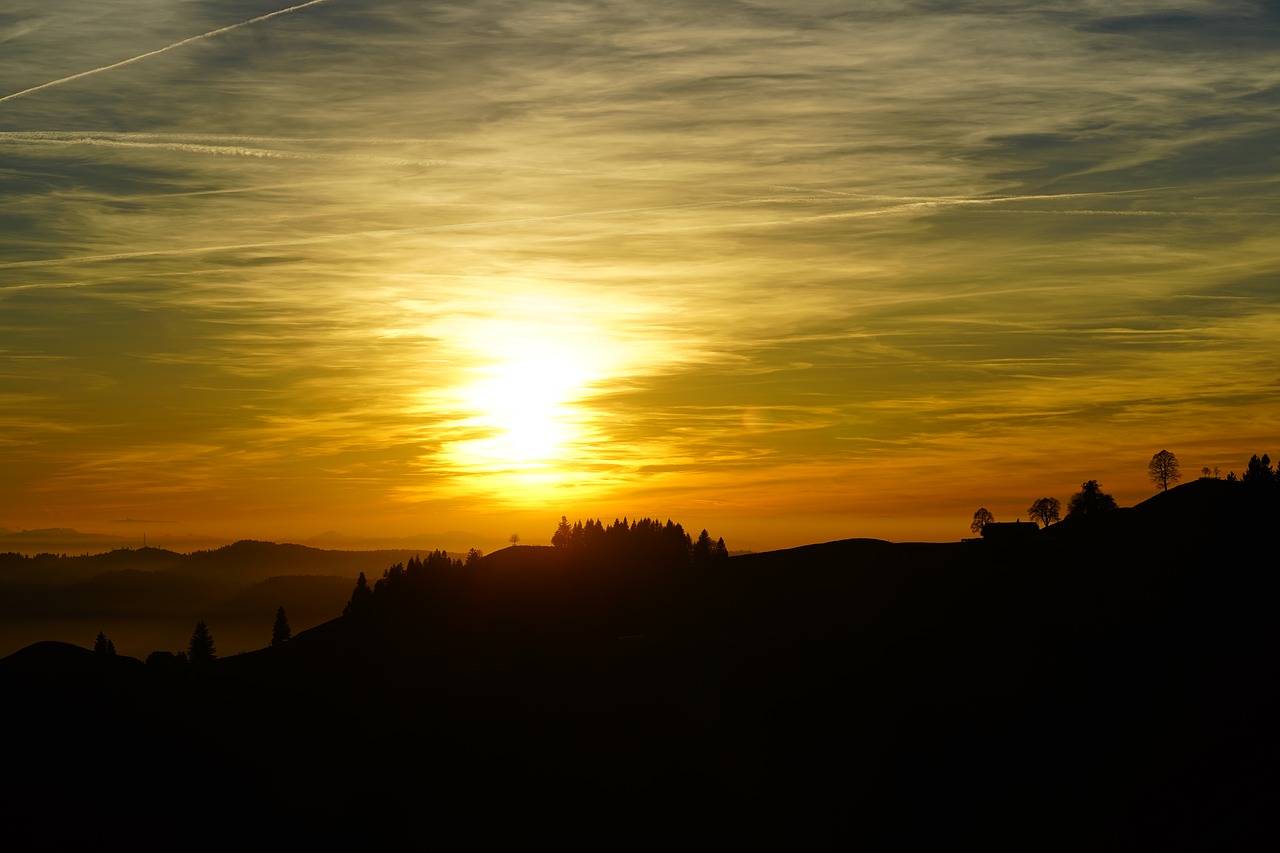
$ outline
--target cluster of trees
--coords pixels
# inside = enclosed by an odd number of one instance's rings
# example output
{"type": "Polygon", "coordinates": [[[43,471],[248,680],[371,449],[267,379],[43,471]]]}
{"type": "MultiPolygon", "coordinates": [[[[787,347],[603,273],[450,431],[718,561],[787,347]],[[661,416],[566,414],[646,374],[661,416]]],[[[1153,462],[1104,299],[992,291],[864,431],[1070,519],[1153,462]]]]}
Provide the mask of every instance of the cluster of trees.
{"type": "Polygon", "coordinates": [[[1271,487],[1280,484],[1280,472],[1273,470],[1269,456],[1265,453],[1260,457],[1255,454],[1251,456],[1242,479],[1244,483],[1255,486],[1271,487]]]}
{"type": "Polygon", "coordinates": [[[600,555],[629,554],[664,561],[702,564],[728,558],[728,551],[722,537],[713,542],[707,530],[703,528],[696,540],[685,531],[682,525],[669,519],[664,523],[652,518],[646,518],[629,521],[624,518],[606,526],[598,519],[579,520],[571,525],[563,515],[551,539],[553,546],[573,551],[600,555]]]}
{"type": "MultiPolygon", "coordinates": [[[[1256,453],[1250,456],[1243,476],[1238,477],[1234,471],[1229,472],[1226,478],[1227,482],[1243,482],[1252,486],[1265,486],[1280,485],[1280,469],[1273,469],[1269,456],[1264,453],[1260,458],[1256,453]]],[[[1216,466],[1212,468],[1207,466],[1201,468],[1201,479],[1219,479],[1221,470],[1216,466]]]]}
{"type": "Polygon", "coordinates": [[[113,642],[106,637],[104,632],[100,631],[96,639],[94,646],[94,652],[101,655],[110,656],[116,655],[116,650],[113,642]]]}
{"type": "MultiPolygon", "coordinates": [[[[351,598],[344,609],[344,615],[360,615],[397,600],[406,600],[420,596],[442,576],[463,569],[463,560],[451,558],[446,551],[437,550],[428,554],[425,559],[416,556],[405,563],[396,563],[383,571],[383,576],[370,586],[364,573],[360,573],[351,598]]],[[[467,565],[472,564],[482,556],[478,550],[473,549],[468,555],[467,565]]]]}
{"type": "MultiPolygon", "coordinates": [[[[631,521],[624,518],[607,525],[596,518],[572,523],[563,515],[551,540],[554,547],[571,553],[574,558],[614,565],[657,566],[703,565],[727,559],[728,551],[723,538],[714,541],[704,528],[695,540],[679,523],[648,518],[631,521]]],[[[457,578],[466,577],[465,569],[473,566],[484,556],[480,550],[472,549],[464,560],[451,558],[447,552],[437,550],[422,558],[411,558],[407,564],[397,563],[384,570],[381,578],[371,585],[364,573],[360,573],[350,599],[342,612],[347,616],[400,610],[427,599],[457,578]]],[[[518,535],[510,537],[513,545],[519,543],[518,535]]]]}
{"type": "MultiPolygon", "coordinates": [[[[1070,518],[1093,514],[1116,508],[1117,504],[1113,496],[1103,491],[1097,480],[1090,480],[1082,484],[1081,490],[1072,495],[1068,503],[1066,518],[1070,518]]],[[[1061,501],[1054,497],[1042,497],[1033,502],[1027,510],[1028,518],[1044,527],[1061,520],[1061,501]]],[[[971,528],[972,533],[981,535],[984,526],[996,520],[993,514],[983,506],[974,513],[971,528]]]]}

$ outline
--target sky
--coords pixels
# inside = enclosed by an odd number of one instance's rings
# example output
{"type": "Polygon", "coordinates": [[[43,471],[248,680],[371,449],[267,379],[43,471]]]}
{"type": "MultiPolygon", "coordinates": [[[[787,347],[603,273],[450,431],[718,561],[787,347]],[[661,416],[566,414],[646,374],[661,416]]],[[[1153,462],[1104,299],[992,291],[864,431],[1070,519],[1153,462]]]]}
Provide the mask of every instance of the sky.
{"type": "Polygon", "coordinates": [[[1190,480],[1205,466],[1240,471],[1251,453],[1280,452],[1280,2],[982,2],[397,0],[4,0],[0,31],[0,528],[68,527],[119,535],[210,535],[296,541],[325,532],[386,537],[454,529],[546,543],[560,518],[668,517],[754,550],[855,537],[936,541],[963,538],[978,506],[1013,521],[1041,496],[1068,497],[1090,478],[1129,506],[1153,494],[1146,462],[1167,447],[1190,480]]]}

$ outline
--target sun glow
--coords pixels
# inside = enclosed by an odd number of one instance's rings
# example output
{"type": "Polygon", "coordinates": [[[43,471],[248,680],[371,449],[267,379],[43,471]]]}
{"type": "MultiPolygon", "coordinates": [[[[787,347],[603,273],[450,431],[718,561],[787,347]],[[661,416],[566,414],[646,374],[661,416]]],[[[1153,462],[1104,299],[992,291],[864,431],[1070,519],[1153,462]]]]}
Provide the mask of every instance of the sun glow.
{"type": "Polygon", "coordinates": [[[476,369],[477,379],[463,390],[465,409],[475,414],[462,422],[461,426],[483,434],[452,443],[452,453],[459,459],[488,469],[530,473],[544,470],[556,464],[573,444],[583,438],[582,414],[574,405],[590,387],[590,376],[563,353],[530,349],[506,354],[498,360],[476,369]]]}
{"type": "Polygon", "coordinates": [[[467,363],[464,383],[452,390],[459,416],[452,424],[452,437],[443,443],[440,451],[443,462],[471,487],[505,501],[526,502],[543,499],[549,491],[568,484],[581,485],[580,460],[589,457],[588,446],[602,437],[599,416],[587,402],[619,367],[616,357],[600,350],[601,330],[570,323],[555,324],[491,321],[471,330],[462,345],[467,363]]]}

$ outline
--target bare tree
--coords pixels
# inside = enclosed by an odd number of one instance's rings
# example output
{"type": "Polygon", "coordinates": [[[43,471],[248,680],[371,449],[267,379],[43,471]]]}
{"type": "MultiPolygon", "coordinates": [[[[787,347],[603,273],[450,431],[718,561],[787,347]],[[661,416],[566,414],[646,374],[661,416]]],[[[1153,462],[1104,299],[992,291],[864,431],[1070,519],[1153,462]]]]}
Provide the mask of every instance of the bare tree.
{"type": "Polygon", "coordinates": [[[518,533],[512,533],[508,539],[509,543],[514,547],[522,540],[518,533]]]}
{"type": "Polygon", "coordinates": [[[1181,477],[1179,464],[1175,454],[1163,449],[1151,457],[1148,467],[1148,476],[1151,481],[1166,491],[1171,483],[1176,483],[1181,477]]]}
{"type": "Polygon", "coordinates": [[[1057,498],[1045,497],[1035,501],[1028,510],[1029,517],[1034,521],[1038,521],[1045,527],[1060,520],[1061,504],[1057,498]]]}

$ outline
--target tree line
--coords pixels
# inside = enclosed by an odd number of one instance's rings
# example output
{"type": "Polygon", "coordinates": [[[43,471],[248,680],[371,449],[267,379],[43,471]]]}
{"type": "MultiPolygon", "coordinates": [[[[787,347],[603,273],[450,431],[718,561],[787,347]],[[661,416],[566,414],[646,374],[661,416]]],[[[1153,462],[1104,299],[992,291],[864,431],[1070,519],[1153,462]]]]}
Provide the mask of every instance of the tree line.
{"type": "MultiPolygon", "coordinates": [[[[706,566],[728,559],[728,550],[722,537],[714,540],[705,528],[694,539],[681,524],[668,519],[664,522],[651,518],[629,520],[625,518],[607,524],[596,518],[572,523],[563,515],[551,539],[554,549],[567,555],[572,563],[628,573],[651,573],[684,566],[706,566]]],[[[465,560],[452,558],[445,551],[435,551],[423,558],[412,558],[405,564],[397,563],[384,570],[381,578],[370,584],[365,574],[360,573],[350,599],[343,611],[344,615],[362,618],[374,614],[386,615],[420,613],[420,608],[431,600],[449,596],[450,589],[465,583],[470,571],[484,557],[482,552],[472,548],[465,560]]],[[[512,536],[512,546],[518,545],[518,537],[512,536]]]]}
{"type": "Polygon", "coordinates": [[[445,550],[435,550],[423,558],[415,556],[406,563],[397,562],[383,571],[382,576],[370,587],[364,572],[360,572],[351,598],[343,611],[344,616],[361,616],[374,610],[395,607],[430,594],[433,587],[437,587],[466,566],[475,564],[483,555],[478,549],[471,549],[466,560],[451,558],[445,550]]]}
{"type": "Polygon", "coordinates": [[[621,552],[700,564],[728,558],[728,550],[722,537],[713,542],[708,531],[704,528],[695,540],[681,525],[669,519],[664,523],[652,518],[637,519],[629,522],[625,517],[606,526],[598,519],[579,520],[571,525],[563,515],[551,540],[554,547],[576,552],[601,554],[611,552],[621,552]]]}

